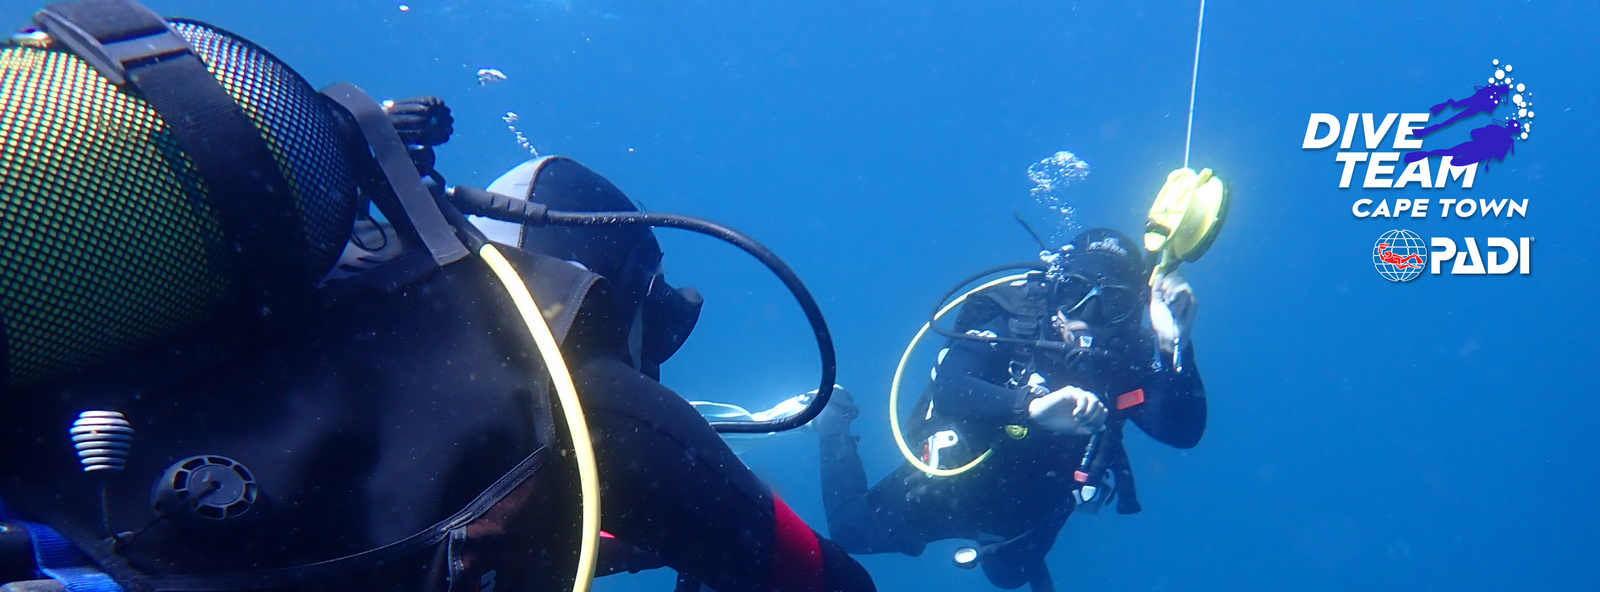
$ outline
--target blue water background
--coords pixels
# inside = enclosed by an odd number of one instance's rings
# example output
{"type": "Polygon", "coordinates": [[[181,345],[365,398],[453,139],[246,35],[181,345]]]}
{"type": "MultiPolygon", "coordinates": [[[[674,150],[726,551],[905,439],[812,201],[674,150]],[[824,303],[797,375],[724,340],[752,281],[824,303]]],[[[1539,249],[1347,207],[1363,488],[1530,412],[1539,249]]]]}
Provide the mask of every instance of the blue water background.
{"type": "MultiPolygon", "coordinates": [[[[1073,517],[1048,559],[1062,590],[1591,590],[1600,576],[1595,367],[1600,355],[1594,247],[1600,46],[1591,33],[1600,13],[1594,2],[1214,2],[1208,6],[1192,160],[1231,181],[1235,204],[1222,237],[1203,261],[1185,267],[1202,303],[1194,341],[1212,402],[1208,433],[1198,449],[1182,452],[1130,436],[1144,513],[1073,517]],[[1537,95],[1532,139],[1466,191],[1340,191],[1333,150],[1300,150],[1309,113],[1405,112],[1467,95],[1492,72],[1491,59],[1504,60],[1537,95]],[[1394,227],[1429,236],[1535,236],[1532,276],[1425,276],[1407,285],[1385,282],[1370,266],[1372,241],[1394,227]],[[1355,198],[1529,198],[1527,219],[1357,220],[1348,210],[1355,198]]],[[[1192,2],[911,2],[415,1],[405,13],[393,2],[267,2],[150,0],[159,12],[211,21],[263,44],[318,86],[349,79],[379,97],[442,96],[455,108],[457,135],[441,152],[440,168],[453,183],[482,186],[526,157],[499,117],[510,110],[539,151],[573,157],[601,172],[650,209],[706,216],[750,232],[786,258],[820,299],[838,344],[840,379],[865,406],[857,430],[873,481],[899,462],[886,425],[885,395],[895,360],[941,291],[972,270],[1032,257],[1036,249],[1010,218],[1015,207],[1046,223],[1028,195],[1027,165],[1067,149],[1093,164],[1091,176],[1068,191],[1084,223],[1135,232],[1166,173],[1181,165],[1196,8],[1192,2]],[[509,80],[480,87],[473,73],[484,66],[503,70],[509,80]]],[[[686,395],[762,407],[815,385],[815,353],[797,307],[767,273],[735,250],[699,237],[664,231],[669,279],[702,290],[708,303],[694,338],[666,368],[665,382],[686,395]]],[[[814,442],[806,435],[770,443],[746,459],[806,520],[823,530],[814,442]]],[[[979,574],[951,568],[946,542],[922,557],[864,556],[882,590],[992,590],[979,574]]],[[[598,590],[669,590],[670,572],[603,579],[598,590]]],[[[1463,140],[1475,119],[1427,140],[1431,150],[1463,140]]],[[[0,12],[20,27],[35,3],[3,0],[0,12]]]]}

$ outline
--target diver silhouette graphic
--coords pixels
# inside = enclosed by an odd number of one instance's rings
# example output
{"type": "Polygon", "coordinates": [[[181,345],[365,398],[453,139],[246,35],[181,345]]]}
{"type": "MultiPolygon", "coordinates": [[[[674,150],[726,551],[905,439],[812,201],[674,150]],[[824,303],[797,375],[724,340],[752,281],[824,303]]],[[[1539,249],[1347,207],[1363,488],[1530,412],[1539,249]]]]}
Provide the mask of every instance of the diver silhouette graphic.
{"type": "Polygon", "coordinates": [[[1492,114],[1505,100],[1510,91],[1510,86],[1499,84],[1491,84],[1483,86],[1476,86],[1474,95],[1458,100],[1451,99],[1430,108],[1430,115],[1437,115],[1449,108],[1461,109],[1461,112],[1438,124],[1415,130],[1413,136],[1419,138],[1425,137],[1460,120],[1479,114],[1492,114]]]}
{"type": "Polygon", "coordinates": [[[1473,95],[1459,100],[1453,99],[1434,105],[1430,110],[1430,115],[1437,115],[1451,108],[1460,109],[1459,113],[1440,123],[1415,130],[1411,134],[1417,138],[1428,136],[1464,119],[1478,115],[1491,115],[1504,103],[1512,103],[1511,112],[1504,121],[1492,119],[1490,124],[1471,130],[1469,140],[1446,149],[1408,152],[1402,159],[1408,164],[1433,156],[1450,156],[1452,166],[1468,166],[1483,163],[1485,172],[1489,171],[1489,160],[1503,162],[1506,156],[1514,153],[1514,141],[1528,139],[1533,117],[1531,94],[1524,83],[1516,83],[1511,74],[1514,68],[1495,59],[1493,63],[1496,68],[1487,85],[1475,86],[1473,95]]]}
{"type": "Polygon", "coordinates": [[[1514,140],[1523,132],[1523,125],[1517,120],[1513,119],[1503,124],[1498,122],[1470,131],[1471,140],[1446,149],[1430,151],[1413,151],[1405,154],[1404,163],[1410,163],[1431,156],[1452,156],[1451,165],[1462,166],[1484,162],[1484,171],[1488,171],[1488,160],[1502,161],[1508,153],[1514,154],[1514,140]]]}

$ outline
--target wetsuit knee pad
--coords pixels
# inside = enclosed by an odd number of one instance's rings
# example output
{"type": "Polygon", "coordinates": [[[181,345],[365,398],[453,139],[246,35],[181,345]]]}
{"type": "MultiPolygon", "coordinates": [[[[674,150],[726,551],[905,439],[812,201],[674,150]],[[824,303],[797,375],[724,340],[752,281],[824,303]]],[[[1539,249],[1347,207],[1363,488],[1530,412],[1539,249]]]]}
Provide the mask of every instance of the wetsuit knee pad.
{"type": "Polygon", "coordinates": [[[772,499],[774,510],[774,549],[768,583],[772,590],[787,592],[822,592],[824,576],[824,565],[819,543],[820,539],[781,499],[773,494],[772,499]]]}
{"type": "Polygon", "coordinates": [[[820,537],[808,526],[780,499],[774,496],[775,523],[774,528],[775,549],[768,581],[771,590],[785,592],[855,592],[874,591],[875,587],[866,571],[838,545],[820,537]]]}

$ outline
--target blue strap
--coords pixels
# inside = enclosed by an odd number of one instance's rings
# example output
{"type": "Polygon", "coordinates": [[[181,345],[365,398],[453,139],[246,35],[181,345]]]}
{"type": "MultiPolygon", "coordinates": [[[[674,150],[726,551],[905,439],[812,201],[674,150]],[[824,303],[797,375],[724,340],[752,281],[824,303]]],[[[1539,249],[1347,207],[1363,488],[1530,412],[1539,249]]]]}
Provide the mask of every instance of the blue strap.
{"type": "Polygon", "coordinates": [[[0,500],[0,519],[20,523],[29,533],[38,570],[46,576],[61,583],[68,592],[124,592],[123,588],[110,577],[89,565],[81,553],[69,542],[52,528],[42,524],[16,520],[13,514],[4,502],[0,500]]]}
{"type": "Polygon", "coordinates": [[[43,524],[24,522],[23,525],[29,532],[38,568],[43,574],[61,583],[70,592],[124,592],[122,587],[107,575],[87,565],[81,553],[55,530],[43,524]]]}

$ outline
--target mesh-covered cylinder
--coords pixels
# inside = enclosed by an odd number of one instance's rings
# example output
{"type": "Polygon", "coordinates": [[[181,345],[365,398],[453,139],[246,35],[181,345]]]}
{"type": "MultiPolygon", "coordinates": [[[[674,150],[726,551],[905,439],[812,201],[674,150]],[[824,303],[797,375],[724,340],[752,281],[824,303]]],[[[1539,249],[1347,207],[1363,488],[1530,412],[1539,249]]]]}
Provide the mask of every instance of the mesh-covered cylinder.
{"type": "MultiPolygon", "coordinates": [[[[0,44],[0,325],[1,394],[48,385],[52,380],[186,333],[227,306],[244,270],[226,265],[231,256],[215,204],[231,196],[212,194],[159,115],[135,92],[117,88],[72,52],[41,38],[0,44]]],[[[173,25],[256,126],[292,189],[306,244],[283,246],[310,252],[308,275],[318,275],[332,265],[346,241],[356,206],[356,186],[339,139],[337,118],[315,90],[287,66],[249,42],[204,24],[174,21],[173,25]]]]}

